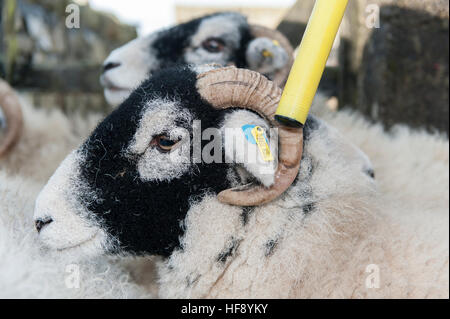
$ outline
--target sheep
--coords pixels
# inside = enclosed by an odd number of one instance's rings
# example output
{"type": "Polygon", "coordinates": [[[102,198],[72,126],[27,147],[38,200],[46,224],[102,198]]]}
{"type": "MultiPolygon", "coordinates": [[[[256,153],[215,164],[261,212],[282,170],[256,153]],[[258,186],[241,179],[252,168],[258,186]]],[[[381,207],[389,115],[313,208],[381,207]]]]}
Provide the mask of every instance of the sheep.
{"type": "MultiPolygon", "coordinates": [[[[160,296],[167,298],[207,298],[246,297],[295,298],[448,297],[448,241],[442,240],[448,233],[448,227],[440,227],[435,238],[428,238],[401,220],[393,218],[396,210],[381,201],[373,175],[373,166],[366,155],[324,122],[313,116],[309,118],[303,130],[303,151],[301,165],[288,189],[273,184],[280,183],[279,170],[263,170],[251,163],[212,163],[183,161],[184,140],[194,135],[193,121],[200,120],[202,126],[224,130],[250,124],[259,126],[267,132],[272,124],[271,117],[281,94],[280,89],[256,73],[232,68],[194,67],[185,66],[157,72],[145,82],[98,126],[87,140],[64,160],[36,199],[34,218],[40,241],[49,250],[90,258],[104,253],[116,255],[157,255],[163,257],[159,270],[160,296]],[[255,184],[262,184],[269,188],[259,187],[255,193],[255,184]],[[262,104],[255,109],[255,98],[262,104]]],[[[277,131],[280,139],[280,155],[276,166],[284,165],[296,172],[296,152],[289,140],[299,141],[302,131],[281,130],[277,131]],[[287,165],[286,153],[289,149],[295,153],[291,165],[287,165]]],[[[242,148],[230,148],[225,134],[225,158],[243,157],[242,148]]],[[[188,143],[188,150],[194,147],[188,143]]]]}
{"type": "Polygon", "coordinates": [[[45,183],[52,174],[59,164],[73,148],[77,147],[103,117],[102,114],[94,113],[84,116],[74,113],[69,116],[57,109],[35,108],[27,97],[22,95],[19,98],[18,108],[23,116],[23,124],[20,129],[20,137],[12,148],[10,146],[0,159],[0,170],[10,175],[19,175],[34,182],[45,183]]]}
{"type": "Polygon", "coordinates": [[[155,32],[145,37],[136,39],[113,51],[105,60],[100,81],[103,86],[106,99],[111,106],[118,106],[131,92],[136,87],[151,74],[158,70],[177,64],[196,64],[217,63],[224,66],[233,65],[258,71],[282,86],[285,82],[293,62],[293,49],[287,39],[280,32],[260,26],[248,24],[246,17],[238,13],[226,12],[206,16],[160,31],[155,32]]]}
{"type": "MultiPolygon", "coordinates": [[[[3,296],[42,297],[42,290],[35,290],[30,278],[36,278],[37,289],[47,284],[46,296],[65,296],[67,291],[61,292],[55,285],[42,279],[64,272],[64,265],[51,275],[36,271],[43,261],[36,262],[34,240],[28,240],[32,224],[27,222],[27,215],[22,216],[23,206],[18,207],[16,201],[32,203],[35,198],[35,191],[29,191],[30,178],[35,179],[35,175],[40,175],[38,185],[34,186],[37,190],[67,152],[79,143],[78,133],[89,130],[80,119],[72,123],[74,119],[69,120],[58,111],[49,112],[42,109],[35,109],[22,98],[25,125],[22,138],[14,151],[9,154],[7,163],[0,162],[1,171],[5,170],[5,164],[13,165],[15,174],[24,171],[26,178],[17,183],[13,180],[0,177],[2,222],[4,227],[0,233],[4,236],[2,240],[3,245],[1,273],[6,275],[0,279],[1,286],[5,288],[3,296]],[[24,219],[24,226],[18,227],[14,223],[9,230],[2,221],[8,221],[8,216],[18,222],[24,219]],[[18,287],[13,278],[20,278],[26,271],[29,279],[18,287]],[[12,272],[7,265],[21,265],[20,273],[12,272]],[[14,250],[18,242],[14,238],[28,239],[14,250]],[[5,215],[5,207],[10,213],[5,215]]],[[[403,225],[411,223],[411,219],[417,220],[415,234],[423,233],[427,229],[426,236],[436,237],[436,229],[443,225],[447,225],[436,212],[448,218],[448,139],[423,133],[415,133],[401,127],[394,135],[384,133],[380,125],[370,125],[356,114],[342,111],[335,114],[320,110],[319,115],[325,118],[355,143],[364,149],[374,161],[377,174],[377,181],[385,201],[399,201],[391,215],[400,220],[403,225]],[[414,173],[420,164],[420,175],[414,173]]],[[[73,296],[84,297],[99,297],[82,290],[73,296]]],[[[56,263],[52,260],[45,260],[46,271],[55,271],[51,268],[56,263]]],[[[319,111],[322,101],[317,100],[312,111],[319,111]]],[[[135,268],[137,262],[130,260],[127,268],[135,268]]],[[[141,283],[143,274],[138,274],[141,283]]],[[[115,277],[114,272],[109,280],[115,277]]],[[[442,240],[441,244],[449,241],[442,240]]]]}
{"type": "MultiPolygon", "coordinates": [[[[98,270],[85,272],[86,268],[91,269],[92,262],[80,265],[83,272],[83,279],[81,289],[65,289],[66,267],[69,263],[66,257],[55,260],[46,255],[40,257],[31,219],[34,201],[38,192],[44,185],[45,181],[34,182],[29,176],[13,178],[4,174],[0,170],[0,275],[1,297],[11,298],[62,297],[90,298],[108,297],[112,298],[157,296],[157,291],[153,257],[149,260],[145,257],[126,259],[118,266],[107,261],[95,260],[98,270]],[[108,282],[106,288],[115,287],[123,289],[123,294],[117,294],[117,289],[112,289],[110,294],[105,294],[100,287],[108,282]],[[110,269],[107,278],[98,279],[103,276],[104,269],[110,269]],[[134,291],[136,283],[142,287],[141,291],[134,291]],[[124,276],[130,277],[128,282],[122,282],[124,276]]],[[[448,216],[449,187],[448,160],[448,139],[443,136],[429,134],[425,132],[415,132],[403,127],[398,128],[395,133],[386,134],[380,124],[373,125],[356,113],[345,110],[333,113],[321,107],[322,99],[317,99],[312,110],[316,114],[338,129],[343,135],[364,150],[372,160],[375,168],[378,190],[384,202],[395,203],[395,209],[383,210],[388,217],[400,219],[401,224],[415,227],[414,233],[431,238],[436,236],[436,231],[448,224],[442,216],[448,216]],[[420,174],[415,174],[419,165],[420,174]]],[[[68,119],[54,110],[48,119],[49,122],[60,121],[68,126],[45,125],[47,110],[36,109],[22,98],[24,114],[24,132],[19,144],[25,144],[36,134],[42,147],[46,147],[45,142],[46,136],[40,132],[48,130],[66,137],[60,140],[50,139],[55,143],[64,143],[69,133],[67,126],[75,127],[68,119]]],[[[48,163],[45,161],[56,155],[56,159],[50,159],[50,166],[56,169],[56,161],[67,153],[66,149],[77,146],[78,142],[71,145],[63,145],[61,155],[55,153],[55,146],[47,151],[48,156],[42,156],[39,168],[48,163]]],[[[449,240],[436,241],[441,245],[449,240]]],[[[22,151],[20,146],[12,154],[22,151]]],[[[27,165],[36,164],[31,161],[27,165]]]]}

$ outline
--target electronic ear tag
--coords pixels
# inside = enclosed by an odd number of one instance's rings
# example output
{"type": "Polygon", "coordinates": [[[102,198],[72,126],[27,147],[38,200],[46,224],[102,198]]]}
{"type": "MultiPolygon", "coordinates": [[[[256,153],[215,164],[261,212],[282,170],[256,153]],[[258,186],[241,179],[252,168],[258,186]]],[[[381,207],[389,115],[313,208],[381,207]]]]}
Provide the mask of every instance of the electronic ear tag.
{"type": "Polygon", "coordinates": [[[259,126],[255,126],[251,131],[251,133],[256,142],[257,145],[262,157],[265,162],[270,162],[274,161],[273,155],[272,155],[264,129],[259,126]]]}

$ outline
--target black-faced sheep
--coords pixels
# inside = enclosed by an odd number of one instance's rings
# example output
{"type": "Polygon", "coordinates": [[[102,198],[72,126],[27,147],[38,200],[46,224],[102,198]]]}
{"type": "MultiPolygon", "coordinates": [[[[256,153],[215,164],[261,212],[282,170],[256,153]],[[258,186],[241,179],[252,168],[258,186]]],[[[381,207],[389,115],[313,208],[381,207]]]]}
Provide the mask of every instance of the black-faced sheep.
{"type": "MultiPolygon", "coordinates": [[[[384,267],[387,263],[376,241],[371,242],[380,225],[370,203],[374,201],[375,188],[370,161],[359,149],[344,141],[336,131],[312,116],[304,129],[304,151],[300,170],[294,182],[280,197],[265,205],[254,207],[230,206],[219,201],[217,195],[227,189],[252,182],[267,185],[276,182],[278,171],[257,170],[247,165],[183,161],[181,147],[176,147],[179,140],[194,135],[193,121],[200,120],[203,128],[240,128],[246,124],[257,125],[267,129],[273,124],[270,119],[282,91],[256,73],[230,68],[209,71],[205,68],[182,67],[159,72],[146,81],[117,109],[101,123],[86,142],[63,162],[37,198],[35,210],[36,226],[45,245],[62,252],[81,252],[90,256],[105,252],[116,254],[160,255],[166,257],[160,270],[161,297],[351,297],[368,291],[362,278],[366,266],[376,263],[384,267]],[[373,260],[367,259],[367,252],[354,255],[355,249],[375,249],[377,253],[373,260]],[[255,99],[261,103],[258,112],[240,109],[253,107],[255,99]]],[[[280,164],[283,160],[285,132],[280,130],[280,164]]],[[[224,139],[225,158],[241,149],[228,149],[224,139]]],[[[254,196],[249,189],[240,189],[235,195],[254,196]]],[[[297,132],[290,137],[296,140],[297,132]]]]}
{"type": "Polygon", "coordinates": [[[136,87],[151,74],[158,70],[178,64],[192,64],[197,65],[211,63],[216,63],[224,66],[232,65],[257,71],[263,74],[281,86],[285,83],[291,66],[293,62],[293,50],[287,39],[280,32],[259,26],[250,25],[242,14],[234,13],[218,13],[193,20],[168,29],[153,33],[145,37],[136,39],[112,52],[105,62],[101,81],[107,101],[112,105],[119,105],[131,92],[136,87]]]}
{"type": "MultiPolygon", "coordinates": [[[[281,90],[253,72],[231,68],[211,70],[206,67],[184,67],[157,72],[130,96],[124,103],[102,122],[83,145],[66,158],[37,198],[35,210],[35,220],[40,239],[48,247],[61,252],[92,256],[105,252],[115,254],[161,255],[165,258],[159,268],[160,296],[165,297],[285,297],[289,298],[310,297],[448,297],[448,249],[411,231],[401,222],[393,221],[394,212],[386,213],[385,205],[379,202],[371,163],[360,150],[344,140],[335,130],[316,118],[309,118],[304,129],[304,151],[299,172],[292,184],[281,196],[264,205],[253,207],[230,206],[218,200],[218,196],[223,190],[253,182],[267,186],[274,182],[278,171],[257,169],[246,163],[215,163],[184,161],[183,143],[178,142],[195,135],[195,121],[200,120],[203,128],[215,128],[221,131],[246,125],[257,125],[267,130],[272,124],[270,116],[280,97],[281,90]],[[255,99],[260,101],[258,112],[241,109],[251,106],[255,99]],[[271,88],[268,95],[256,88],[271,88]],[[232,104],[235,108],[220,108],[232,104]],[[230,89],[237,85],[241,90],[230,89]]],[[[238,158],[243,155],[240,148],[228,148],[226,134],[223,143],[226,158],[238,158]]],[[[279,152],[282,156],[284,139],[281,135],[279,152]]],[[[236,194],[249,194],[249,189],[245,188],[236,194]]],[[[209,143],[202,141],[205,150],[209,143]]]]}
{"type": "MultiPolygon", "coordinates": [[[[226,208],[214,202],[214,216],[198,215],[199,220],[215,219],[208,229],[190,227],[189,233],[205,230],[205,235],[193,246],[194,236],[184,236],[183,241],[193,254],[178,258],[183,261],[168,277],[165,273],[167,268],[174,269],[165,260],[161,267],[161,296],[192,296],[215,297],[219,296],[322,297],[418,297],[448,297],[448,139],[400,128],[394,135],[383,133],[381,126],[370,125],[354,114],[340,112],[335,115],[324,113],[330,122],[361,147],[374,159],[383,204],[373,204],[373,198],[364,196],[365,188],[352,190],[352,183],[361,177],[343,179],[340,190],[331,186],[342,171],[336,169],[336,159],[344,160],[338,147],[333,153],[329,146],[317,147],[325,138],[322,127],[305,141],[305,159],[311,154],[330,154],[320,158],[309,186],[319,198],[330,199],[320,201],[303,227],[280,227],[289,234],[284,241],[267,241],[267,247],[274,247],[274,253],[269,265],[259,257],[259,244],[254,247],[253,267],[266,273],[250,272],[254,276],[239,285],[233,280],[250,270],[239,265],[243,257],[252,256],[250,250],[241,245],[233,254],[220,253],[220,257],[229,257],[226,265],[217,269],[214,261],[218,251],[225,251],[223,243],[217,239],[215,245],[209,246],[209,239],[215,240],[218,234],[212,234],[224,221],[226,208]],[[374,269],[373,264],[379,265],[380,288],[366,286],[367,269],[374,269]],[[215,286],[201,280],[186,288],[189,277],[194,270],[212,280],[223,275],[215,286]],[[252,279],[256,282],[251,289],[243,289],[252,279]],[[207,261],[204,267],[195,268],[200,260],[207,261]],[[281,286],[286,284],[292,289],[280,292],[281,286]],[[213,253],[203,254],[202,249],[207,247],[213,253]],[[272,271],[274,276],[263,276],[272,271]],[[294,268],[289,274],[282,272],[294,268]],[[212,286],[211,293],[204,293],[212,286]],[[276,255],[284,252],[284,258],[276,255]]],[[[0,251],[1,285],[7,288],[2,294],[7,297],[42,297],[42,286],[48,287],[44,295],[57,297],[69,293],[64,285],[64,268],[67,263],[33,255],[36,249],[34,236],[28,237],[32,224],[22,219],[29,218],[29,202],[34,201],[34,192],[29,190],[31,176],[40,182],[32,188],[41,187],[41,181],[70,148],[79,144],[79,136],[71,131],[77,127],[76,132],[85,132],[88,125],[79,121],[73,123],[59,113],[36,110],[22,99],[25,127],[17,147],[6,155],[0,163],[0,226],[3,239],[0,251]],[[8,178],[4,176],[5,169],[19,175],[24,178],[8,178]]],[[[83,289],[77,291],[76,297],[100,297],[101,291],[98,287],[98,274],[92,273],[92,284],[83,281],[83,289]]],[[[254,209],[248,208],[242,216],[247,225],[255,225],[255,217],[265,211],[263,207],[254,209]]],[[[262,236],[261,227],[247,227],[244,244],[262,236]]],[[[240,213],[237,209],[232,217],[235,229],[239,230],[240,213]]],[[[284,217],[291,207],[280,205],[274,209],[284,217]]],[[[112,282],[116,275],[110,273],[105,281],[124,289],[121,282],[112,282]]],[[[279,219],[267,213],[263,217],[269,226],[279,219]]],[[[120,296],[114,290],[108,296],[120,296]]],[[[196,216],[193,209],[186,216],[196,216]]],[[[313,111],[321,109],[316,102],[313,111]]],[[[88,276],[86,268],[83,268],[83,276],[88,276]]],[[[308,125],[304,130],[307,136],[309,131],[308,125]]],[[[341,143],[343,138],[335,136],[341,143]]]]}

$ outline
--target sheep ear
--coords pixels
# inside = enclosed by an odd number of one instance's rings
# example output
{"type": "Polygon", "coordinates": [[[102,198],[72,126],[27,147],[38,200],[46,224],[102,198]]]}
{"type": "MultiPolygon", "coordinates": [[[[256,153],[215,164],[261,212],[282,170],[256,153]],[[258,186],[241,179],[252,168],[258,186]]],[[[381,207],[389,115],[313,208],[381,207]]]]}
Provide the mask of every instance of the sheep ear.
{"type": "Polygon", "coordinates": [[[278,164],[278,137],[276,129],[270,128],[267,122],[258,115],[249,111],[243,110],[236,110],[226,116],[224,122],[222,129],[222,133],[224,146],[225,159],[227,163],[234,163],[243,168],[241,171],[241,177],[245,180],[251,180],[256,178],[260,183],[267,187],[273,185],[278,164]]]}
{"type": "Polygon", "coordinates": [[[251,34],[253,35],[254,39],[250,41],[246,51],[246,60],[249,68],[264,75],[281,87],[284,86],[291,68],[294,61],[294,51],[291,45],[285,36],[278,31],[264,27],[255,25],[251,25],[251,34]]]}
{"type": "Polygon", "coordinates": [[[259,37],[250,42],[246,52],[246,56],[247,62],[250,68],[269,77],[269,79],[273,79],[277,71],[281,70],[287,65],[289,58],[285,49],[279,45],[278,41],[265,37],[259,37]]]}

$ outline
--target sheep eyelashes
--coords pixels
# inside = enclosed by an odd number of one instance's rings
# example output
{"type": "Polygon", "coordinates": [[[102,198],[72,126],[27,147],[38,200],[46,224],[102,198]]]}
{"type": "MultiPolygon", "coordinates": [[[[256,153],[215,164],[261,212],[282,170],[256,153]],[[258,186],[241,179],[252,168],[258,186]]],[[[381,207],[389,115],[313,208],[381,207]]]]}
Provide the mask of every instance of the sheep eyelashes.
{"type": "Polygon", "coordinates": [[[104,63],[104,69],[100,79],[108,103],[115,106],[121,103],[131,92],[136,87],[150,75],[159,70],[179,64],[201,65],[211,63],[216,63],[223,66],[232,65],[239,67],[251,69],[263,74],[281,86],[285,83],[291,66],[293,62],[293,50],[287,39],[279,32],[258,26],[249,25],[245,17],[237,13],[220,13],[202,17],[168,29],[153,33],[143,38],[136,39],[113,51],[104,63]]]}

